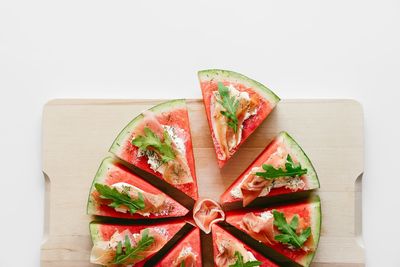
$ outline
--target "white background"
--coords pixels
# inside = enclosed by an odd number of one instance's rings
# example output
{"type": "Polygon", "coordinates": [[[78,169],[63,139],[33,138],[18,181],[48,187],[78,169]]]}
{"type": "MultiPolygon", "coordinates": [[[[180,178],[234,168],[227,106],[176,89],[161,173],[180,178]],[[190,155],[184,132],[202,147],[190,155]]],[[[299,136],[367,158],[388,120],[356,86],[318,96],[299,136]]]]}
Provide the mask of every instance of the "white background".
{"type": "Polygon", "coordinates": [[[51,98],[186,98],[201,97],[195,71],[205,68],[224,68],[236,70],[267,84],[283,98],[355,98],[363,104],[365,113],[366,161],[363,189],[364,233],[367,266],[400,266],[400,201],[399,134],[400,94],[400,1],[307,1],[199,1],[195,2],[183,1],[64,1],[1,1],[0,3],[0,71],[1,165],[0,186],[1,214],[0,266],[39,266],[40,246],[42,237],[44,189],[40,158],[41,114],[43,104],[51,98]]]}

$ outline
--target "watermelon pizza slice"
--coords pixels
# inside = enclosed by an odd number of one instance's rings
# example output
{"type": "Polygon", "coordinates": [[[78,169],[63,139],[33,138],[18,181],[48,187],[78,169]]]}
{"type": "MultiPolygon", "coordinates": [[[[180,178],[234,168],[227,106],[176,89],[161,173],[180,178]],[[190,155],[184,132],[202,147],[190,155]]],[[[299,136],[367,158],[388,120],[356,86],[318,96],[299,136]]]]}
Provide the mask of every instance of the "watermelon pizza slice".
{"type": "Polygon", "coordinates": [[[200,71],[198,75],[201,87],[205,109],[216,153],[219,167],[223,167],[225,163],[229,160],[239,147],[255,130],[271,112],[280,100],[274,93],[265,86],[241,74],[232,71],[212,69],[200,71]]]}
{"type": "Polygon", "coordinates": [[[216,224],[212,226],[213,251],[214,253],[214,262],[215,266],[219,267],[240,266],[249,266],[272,267],[279,267],[275,263],[270,260],[266,258],[261,254],[248,246],[218,225],[216,224]]]}
{"type": "Polygon", "coordinates": [[[311,162],[305,153],[295,140],[287,132],[281,132],[265,149],[255,160],[233,183],[221,196],[220,200],[223,205],[234,202],[243,201],[243,206],[246,206],[257,198],[262,197],[267,197],[317,189],[320,186],[317,174],[311,162]]]}
{"type": "Polygon", "coordinates": [[[110,152],[119,158],[135,166],[140,169],[157,176],[194,199],[198,198],[197,186],[189,120],[188,113],[185,100],[180,99],[165,102],[151,108],[133,119],[120,133],[111,146],[110,152]]]}
{"type": "Polygon", "coordinates": [[[201,243],[200,240],[200,230],[197,228],[195,228],[189,233],[175,245],[173,249],[160,261],[154,266],[159,267],[179,267],[183,266],[188,267],[201,267],[202,265],[201,243]]]}
{"type": "Polygon", "coordinates": [[[321,222],[321,207],[319,197],[314,197],[310,199],[295,203],[268,208],[255,209],[226,212],[226,222],[247,234],[257,241],[281,254],[291,260],[303,266],[309,266],[315,254],[319,241],[321,222]]]}
{"type": "Polygon", "coordinates": [[[109,217],[137,219],[152,218],[178,217],[186,215],[189,211],[176,201],[128,170],[125,166],[116,160],[109,157],[104,159],[99,168],[94,179],[90,190],[87,209],[88,215],[97,215],[109,217]]]}
{"type": "Polygon", "coordinates": [[[167,244],[167,242],[185,226],[185,222],[170,222],[162,224],[120,225],[95,223],[90,223],[90,231],[93,244],[90,257],[90,262],[96,264],[107,266],[141,266],[167,244]]]}

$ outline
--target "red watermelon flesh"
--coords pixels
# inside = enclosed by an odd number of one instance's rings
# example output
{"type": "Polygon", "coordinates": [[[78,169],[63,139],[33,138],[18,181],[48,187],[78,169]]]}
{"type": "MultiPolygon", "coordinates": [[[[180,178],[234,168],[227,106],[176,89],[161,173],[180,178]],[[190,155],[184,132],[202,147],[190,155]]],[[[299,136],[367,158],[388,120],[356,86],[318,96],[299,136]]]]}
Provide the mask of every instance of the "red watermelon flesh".
{"type": "MultiPolygon", "coordinates": [[[[116,232],[123,233],[127,230],[133,235],[140,234],[142,230],[148,229],[149,233],[157,233],[163,237],[162,241],[160,238],[155,238],[154,242],[149,249],[153,249],[151,253],[148,253],[144,259],[138,262],[133,266],[143,266],[147,260],[160,250],[185,224],[185,222],[179,221],[174,221],[174,222],[154,224],[128,225],[105,224],[97,223],[90,223],[90,230],[93,243],[95,248],[98,243],[104,241],[109,241],[116,232]],[[157,244],[157,242],[163,242],[161,244],[157,244]]],[[[110,253],[109,248],[102,256],[104,260],[108,261],[114,259],[115,251],[110,253]]],[[[92,257],[94,253],[95,249],[92,249],[92,257]]]]}
{"type": "MultiPolygon", "coordinates": [[[[310,160],[295,140],[286,132],[281,132],[264,150],[254,161],[232,184],[221,196],[220,200],[222,204],[243,201],[244,207],[256,198],[265,196],[267,197],[311,190],[319,188],[319,182],[317,174],[310,160]],[[293,160],[303,168],[307,168],[307,173],[295,179],[289,179],[293,182],[295,181],[298,186],[292,187],[296,183],[289,184],[279,187],[274,187],[266,194],[262,192],[262,187],[260,190],[250,191],[240,190],[240,189],[246,180],[253,175],[255,169],[262,172],[262,164],[269,164],[276,165],[281,167],[284,166],[285,160],[287,155],[290,155],[293,160]]],[[[262,182],[262,178],[259,178],[262,182]]]]}
{"type": "Polygon", "coordinates": [[[233,226],[242,231],[248,234],[258,241],[271,248],[290,259],[304,266],[309,266],[314,256],[319,241],[321,221],[321,215],[320,202],[318,196],[310,200],[267,208],[257,209],[251,209],[239,211],[226,212],[226,221],[233,226]],[[309,247],[308,251],[301,249],[295,249],[291,248],[273,239],[278,234],[277,227],[273,225],[274,219],[264,219],[267,221],[254,221],[253,220],[251,230],[245,227],[242,219],[252,214],[253,214],[259,218],[266,218],[266,214],[271,211],[276,210],[284,214],[288,222],[292,219],[294,215],[297,215],[299,219],[299,229],[303,230],[308,227],[311,227],[311,235],[303,246],[309,247]]]}
{"type": "Polygon", "coordinates": [[[201,267],[202,265],[201,245],[200,240],[200,231],[198,228],[194,228],[191,232],[184,237],[179,243],[175,245],[173,249],[155,266],[158,267],[178,267],[182,266],[183,261],[185,267],[201,267]]]}
{"type": "Polygon", "coordinates": [[[141,219],[146,218],[152,219],[153,218],[178,217],[185,215],[190,211],[158,189],[131,172],[123,165],[117,161],[111,158],[107,158],[103,160],[93,181],[89,196],[87,212],[91,215],[96,215],[119,218],[141,219]],[[94,185],[98,183],[110,186],[114,184],[123,183],[133,186],[143,191],[146,200],[145,203],[148,206],[144,209],[150,211],[146,216],[136,213],[133,214],[120,212],[113,208],[108,206],[110,201],[101,198],[94,185]],[[154,210],[149,210],[149,205],[151,206],[155,202],[160,202],[161,200],[163,204],[154,212],[154,210]],[[150,195],[151,201],[147,201],[147,195],[150,195]]]}
{"type": "Polygon", "coordinates": [[[270,90],[261,84],[245,76],[235,72],[223,70],[205,70],[198,73],[207,117],[217,157],[219,167],[222,168],[225,164],[237,150],[241,145],[255,130],[264,120],[274,108],[280,99],[270,90]],[[256,114],[251,116],[243,121],[242,135],[239,143],[233,148],[229,150],[229,154],[225,153],[219,141],[213,128],[213,118],[211,109],[213,105],[212,101],[214,92],[218,92],[218,83],[221,83],[225,86],[232,86],[240,92],[247,92],[251,101],[252,105],[256,107],[256,114]]]}
{"type": "Polygon", "coordinates": [[[261,267],[279,267],[277,265],[253,249],[248,246],[218,225],[212,225],[213,250],[214,254],[214,260],[215,266],[222,267],[228,266],[230,264],[235,264],[236,258],[234,262],[229,262],[232,257],[236,251],[232,251],[236,249],[242,250],[244,249],[243,253],[254,256],[255,260],[262,262],[261,267]],[[220,249],[224,250],[225,253],[221,254],[220,249]],[[225,260],[228,260],[226,263],[225,260]]]}
{"type": "Polygon", "coordinates": [[[198,199],[198,194],[194,160],[188,113],[185,100],[172,100],[158,105],[154,107],[133,119],[121,132],[115,140],[109,151],[119,158],[135,166],[164,180],[194,199],[198,199]],[[138,152],[138,148],[131,143],[134,137],[143,134],[143,130],[146,126],[158,134],[162,134],[158,129],[160,125],[172,127],[176,130],[176,136],[183,141],[184,145],[185,153],[182,158],[189,169],[189,175],[183,178],[191,181],[182,183],[169,181],[168,177],[157,171],[153,170],[148,162],[148,156],[139,156],[138,152]]]}

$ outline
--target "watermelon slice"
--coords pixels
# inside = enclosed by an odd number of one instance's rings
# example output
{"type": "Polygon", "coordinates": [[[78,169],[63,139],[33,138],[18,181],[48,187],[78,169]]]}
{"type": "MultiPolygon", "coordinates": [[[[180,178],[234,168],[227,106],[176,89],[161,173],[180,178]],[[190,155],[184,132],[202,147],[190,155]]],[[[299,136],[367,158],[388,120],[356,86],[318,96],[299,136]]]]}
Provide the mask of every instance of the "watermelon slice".
{"type": "Polygon", "coordinates": [[[241,74],[232,71],[212,69],[200,71],[198,75],[202,91],[203,99],[217,157],[219,167],[222,168],[240,146],[255,130],[271,112],[280,100],[273,92],[263,85],[241,74]],[[229,110],[229,106],[235,106],[235,101],[237,105],[233,110],[229,110]],[[223,97],[221,90],[225,92],[225,97],[223,97]],[[227,101],[227,104],[220,104],[227,101]]]}
{"type": "Polygon", "coordinates": [[[133,219],[140,218],[154,218],[177,217],[186,215],[189,210],[159,190],[136,175],[130,172],[127,168],[117,161],[109,157],[108,156],[101,164],[94,179],[90,190],[87,209],[87,213],[90,215],[96,215],[119,218],[129,218],[133,219]],[[125,206],[114,208],[109,206],[113,200],[102,198],[96,187],[98,184],[107,186],[110,188],[117,188],[121,191],[124,189],[129,191],[131,193],[138,194],[140,191],[144,200],[144,208],[132,214],[125,206]]]}
{"type": "Polygon", "coordinates": [[[140,258],[131,258],[117,263],[126,266],[130,264],[134,264],[134,266],[143,266],[145,262],[161,249],[185,224],[185,222],[176,222],[153,224],[129,225],[102,224],[92,222],[90,225],[90,231],[93,244],[90,261],[92,263],[110,266],[121,266],[119,265],[112,265],[113,261],[115,261],[116,251],[118,248],[118,243],[121,242],[124,251],[126,251],[125,245],[125,240],[127,237],[133,247],[138,247],[139,242],[143,239],[145,235],[152,238],[148,246],[141,250],[137,254],[140,258]]]}
{"type": "Polygon", "coordinates": [[[309,266],[315,254],[319,241],[321,222],[321,207],[319,197],[314,197],[308,200],[270,208],[254,209],[243,211],[232,211],[226,213],[226,222],[247,234],[258,241],[295,262],[303,266],[309,266]],[[299,247],[295,247],[292,243],[284,245],[283,241],[277,241],[280,235],[285,234],[276,224],[277,220],[274,213],[279,213],[283,214],[286,221],[291,225],[293,224],[297,227],[294,227],[297,235],[305,234],[310,227],[311,233],[303,244],[299,247]],[[297,224],[293,222],[294,216],[298,218],[297,224]]]}
{"type": "Polygon", "coordinates": [[[182,266],[189,267],[201,267],[202,265],[201,245],[200,240],[200,230],[197,228],[195,228],[188,234],[177,244],[174,247],[159,263],[154,266],[159,267],[178,267],[182,266]]]}
{"type": "MultiPolygon", "coordinates": [[[[109,151],[119,158],[135,166],[164,180],[173,186],[185,193],[193,199],[197,199],[198,195],[192,144],[188,114],[185,100],[179,99],[170,101],[157,105],[133,119],[120,133],[113,143],[109,151]],[[149,135],[154,135],[163,142],[164,148],[166,143],[172,149],[174,156],[172,160],[168,157],[168,162],[162,160],[159,152],[155,147],[150,145],[144,150],[138,148],[138,146],[132,144],[133,139],[149,135]]],[[[171,152],[170,148],[167,152],[171,152]]]]}
{"type": "Polygon", "coordinates": [[[266,258],[261,254],[248,246],[218,225],[216,224],[212,226],[213,249],[214,253],[214,260],[215,266],[222,267],[233,265],[237,260],[236,252],[241,254],[244,260],[244,263],[248,261],[257,261],[261,262],[261,265],[256,265],[262,267],[279,267],[275,263],[266,258]]]}
{"type": "Polygon", "coordinates": [[[223,205],[243,200],[243,205],[245,206],[254,200],[259,197],[267,197],[317,189],[320,186],[317,174],[310,160],[294,139],[287,132],[281,132],[265,149],[255,160],[233,183],[221,196],[220,200],[223,205]],[[284,168],[288,154],[297,166],[299,163],[302,168],[308,170],[304,175],[293,177],[282,177],[273,181],[268,181],[255,175],[255,172],[263,172],[262,164],[269,164],[276,168],[284,168]]]}

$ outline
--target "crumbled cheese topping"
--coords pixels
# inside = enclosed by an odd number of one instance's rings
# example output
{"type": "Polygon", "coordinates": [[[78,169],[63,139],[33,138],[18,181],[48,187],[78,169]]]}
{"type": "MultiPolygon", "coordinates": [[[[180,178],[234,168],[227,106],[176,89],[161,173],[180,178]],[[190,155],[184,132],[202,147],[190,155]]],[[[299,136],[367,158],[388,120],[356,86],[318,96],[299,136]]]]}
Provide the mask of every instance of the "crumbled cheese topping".
{"type": "Polygon", "coordinates": [[[260,216],[263,220],[267,221],[272,218],[273,218],[273,213],[272,215],[271,211],[264,211],[266,212],[262,212],[260,215],[260,216]]]}
{"type": "Polygon", "coordinates": [[[137,153],[137,156],[140,157],[146,156],[147,158],[147,162],[150,166],[150,167],[153,171],[163,173],[163,169],[161,168],[160,168],[163,164],[162,160],[160,159],[156,153],[152,150],[145,150],[139,149],[137,153]]]}
{"type": "Polygon", "coordinates": [[[176,127],[169,126],[167,125],[163,125],[164,130],[167,132],[171,139],[174,143],[176,147],[183,156],[184,154],[185,156],[186,152],[185,140],[178,136],[184,136],[185,134],[184,130],[180,128],[176,127]]]}
{"type": "Polygon", "coordinates": [[[161,235],[165,237],[169,236],[168,235],[168,231],[164,228],[159,227],[155,227],[154,230],[161,235]]]}
{"type": "Polygon", "coordinates": [[[296,177],[288,180],[286,187],[285,185],[285,187],[294,191],[296,191],[300,189],[304,189],[305,187],[305,183],[300,177],[296,177]]]}
{"type": "Polygon", "coordinates": [[[180,252],[179,256],[177,257],[187,257],[185,256],[189,255],[193,253],[192,251],[192,247],[189,246],[185,246],[180,252]]]}
{"type": "Polygon", "coordinates": [[[239,199],[243,197],[241,190],[241,184],[239,184],[239,185],[233,188],[230,193],[233,198],[235,198],[239,199]]]}

